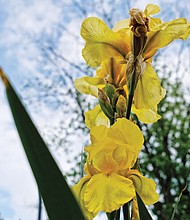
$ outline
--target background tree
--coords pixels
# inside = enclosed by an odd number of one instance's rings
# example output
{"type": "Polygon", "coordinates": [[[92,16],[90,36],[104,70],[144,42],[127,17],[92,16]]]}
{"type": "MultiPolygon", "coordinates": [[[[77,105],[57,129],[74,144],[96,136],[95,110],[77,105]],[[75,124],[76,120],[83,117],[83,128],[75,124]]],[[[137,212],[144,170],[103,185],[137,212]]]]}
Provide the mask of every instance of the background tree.
{"type": "Polygon", "coordinates": [[[154,205],[153,211],[159,219],[171,219],[172,213],[181,191],[183,191],[180,201],[176,209],[175,219],[181,219],[188,220],[190,216],[189,204],[190,188],[189,182],[190,182],[190,129],[190,103],[187,99],[187,95],[183,89],[181,79],[177,78],[172,82],[170,80],[172,76],[172,73],[167,71],[166,67],[162,67],[159,71],[165,72],[166,76],[162,78],[162,83],[164,88],[167,88],[167,97],[159,104],[159,112],[162,117],[158,122],[151,125],[147,125],[139,123],[143,131],[145,139],[144,148],[140,161],[140,165],[144,174],[150,176],[157,182],[161,197],[159,202],[154,205]]]}

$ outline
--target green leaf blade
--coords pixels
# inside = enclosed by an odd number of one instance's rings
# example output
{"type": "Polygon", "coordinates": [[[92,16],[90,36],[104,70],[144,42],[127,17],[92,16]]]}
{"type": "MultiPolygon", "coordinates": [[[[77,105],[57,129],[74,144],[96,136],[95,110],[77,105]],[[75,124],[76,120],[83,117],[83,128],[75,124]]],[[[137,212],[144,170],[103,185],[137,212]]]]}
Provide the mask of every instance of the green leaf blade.
{"type": "MultiPolygon", "coordinates": [[[[61,172],[51,154],[25,109],[16,93],[10,83],[7,79],[5,75],[2,76],[6,78],[5,79],[4,83],[6,87],[6,92],[8,100],[13,116],[19,135],[32,170],[35,177],[36,181],[44,202],[48,215],[51,220],[83,220],[85,219],[74,197],[61,172]]],[[[1,78],[3,73],[1,72],[1,78]]]]}
{"type": "Polygon", "coordinates": [[[137,192],[136,194],[137,200],[139,212],[140,220],[152,220],[152,218],[149,213],[145,205],[142,200],[138,194],[137,192]]]}

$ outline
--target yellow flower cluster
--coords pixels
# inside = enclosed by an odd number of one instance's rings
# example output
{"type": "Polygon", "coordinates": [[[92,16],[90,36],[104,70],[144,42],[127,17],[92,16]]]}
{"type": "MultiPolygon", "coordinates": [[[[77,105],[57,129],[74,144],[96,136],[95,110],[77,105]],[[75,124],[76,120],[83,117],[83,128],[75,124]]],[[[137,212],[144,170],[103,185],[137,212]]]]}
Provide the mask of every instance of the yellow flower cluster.
{"type": "Polygon", "coordinates": [[[81,204],[87,219],[92,219],[99,211],[110,212],[118,209],[123,205],[134,198],[135,198],[137,192],[143,200],[145,204],[149,205],[158,201],[158,195],[155,191],[156,185],[154,181],[145,177],[137,170],[131,169],[134,165],[141,150],[144,141],[143,136],[139,128],[132,122],[124,118],[121,118],[109,128],[103,125],[99,126],[94,126],[91,130],[91,145],[86,147],[85,150],[88,154],[87,161],[85,165],[85,171],[86,175],[73,188],[75,194],[81,204]]]}
{"type": "MultiPolygon", "coordinates": [[[[126,82],[130,76],[126,75],[126,70],[130,69],[131,64],[132,40],[133,33],[130,26],[130,19],[119,21],[112,30],[102,21],[99,18],[91,17],[84,20],[81,29],[81,36],[85,39],[86,44],[83,50],[83,56],[89,66],[98,67],[101,65],[101,68],[97,70],[95,77],[83,77],[75,81],[75,87],[81,92],[85,94],[90,94],[96,97],[98,96],[98,88],[100,89],[104,88],[107,82],[112,83],[116,88],[116,90],[123,91],[124,98],[127,98],[128,90],[126,82]]],[[[157,113],[157,104],[164,98],[166,91],[161,87],[160,82],[151,64],[152,58],[155,55],[159,48],[163,48],[169,44],[174,40],[180,38],[185,40],[189,36],[190,30],[190,26],[185,18],[181,18],[167,22],[163,22],[158,18],[152,18],[150,16],[159,12],[160,10],[158,6],[150,4],[144,9],[144,16],[149,19],[149,32],[146,33],[147,38],[144,46],[138,58],[140,71],[133,101],[132,112],[138,116],[139,120],[145,123],[152,123],[157,121],[161,117],[157,113]]]]}
{"type": "Polygon", "coordinates": [[[161,86],[158,78],[151,64],[152,58],[156,53],[158,49],[166,46],[176,39],[186,39],[190,32],[190,26],[186,19],[182,18],[167,22],[163,22],[158,18],[153,18],[150,16],[160,11],[158,5],[148,4],[143,13],[140,9],[131,9],[130,14],[131,18],[118,22],[112,30],[102,21],[95,17],[91,17],[84,20],[81,29],[81,34],[86,42],[83,52],[83,56],[89,66],[98,68],[94,77],[90,77],[86,76],[75,80],[75,87],[81,92],[85,94],[90,94],[98,98],[100,104],[93,109],[85,113],[85,121],[87,126],[90,130],[91,140],[91,144],[84,149],[88,154],[85,166],[85,171],[86,175],[72,188],[85,214],[87,219],[92,219],[99,211],[110,212],[117,210],[127,202],[132,201],[133,210],[132,211],[133,219],[138,219],[138,208],[136,200],[136,192],[145,204],[149,205],[158,201],[158,195],[155,191],[157,186],[154,181],[143,176],[136,168],[135,164],[142,147],[144,140],[142,133],[136,124],[125,118],[127,104],[132,90],[132,111],[143,123],[152,123],[157,121],[160,117],[157,113],[157,106],[164,97],[166,92],[161,86]]]}

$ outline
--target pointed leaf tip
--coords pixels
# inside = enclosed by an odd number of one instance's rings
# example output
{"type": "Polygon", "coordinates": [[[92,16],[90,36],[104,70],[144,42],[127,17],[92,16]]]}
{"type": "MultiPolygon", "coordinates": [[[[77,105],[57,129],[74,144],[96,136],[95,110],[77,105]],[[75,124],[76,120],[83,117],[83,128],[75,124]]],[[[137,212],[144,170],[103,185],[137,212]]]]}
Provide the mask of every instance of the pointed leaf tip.
{"type": "Polygon", "coordinates": [[[138,194],[137,192],[136,194],[137,200],[139,212],[140,220],[153,220],[146,207],[144,203],[138,194]]]}
{"type": "Polygon", "coordinates": [[[9,82],[2,68],[0,66],[0,77],[2,80],[7,90],[9,83],[9,82]]]}

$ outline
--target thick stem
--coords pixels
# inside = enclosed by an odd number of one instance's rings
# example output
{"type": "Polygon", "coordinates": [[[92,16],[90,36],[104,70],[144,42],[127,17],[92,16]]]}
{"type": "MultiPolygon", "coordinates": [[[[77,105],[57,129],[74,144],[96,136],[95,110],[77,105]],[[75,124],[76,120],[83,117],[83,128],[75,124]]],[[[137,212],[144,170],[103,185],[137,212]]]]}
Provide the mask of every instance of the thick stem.
{"type": "MultiPolygon", "coordinates": [[[[129,83],[129,92],[127,105],[126,114],[126,118],[129,119],[130,119],[131,110],[133,101],[134,93],[137,83],[136,77],[137,79],[136,72],[136,59],[139,53],[141,52],[142,48],[142,42],[141,38],[137,37],[134,34],[133,36],[133,49],[134,61],[134,65],[133,69],[132,78],[129,83]]],[[[124,203],[123,210],[124,216],[124,220],[130,220],[129,207],[129,202],[125,204],[124,203]]]]}
{"type": "Polygon", "coordinates": [[[109,118],[110,122],[110,126],[114,124],[114,118],[109,118]]]}
{"type": "Polygon", "coordinates": [[[126,114],[126,118],[129,119],[130,117],[131,110],[133,99],[135,87],[135,83],[136,85],[135,80],[136,76],[135,71],[134,71],[130,85],[130,89],[128,98],[127,107],[126,114]]]}
{"type": "Polygon", "coordinates": [[[142,48],[141,44],[141,40],[140,39],[142,38],[136,37],[134,34],[133,37],[133,49],[134,61],[134,65],[133,69],[132,78],[129,83],[129,92],[127,105],[126,114],[126,118],[129,119],[130,117],[131,110],[133,99],[134,93],[136,86],[136,59],[142,48]]]}
{"type": "MultiPolygon", "coordinates": [[[[130,117],[130,116],[132,105],[134,93],[136,86],[137,82],[136,69],[136,59],[139,53],[141,52],[142,48],[142,38],[140,37],[136,37],[134,34],[133,37],[133,49],[134,61],[134,65],[133,69],[132,78],[129,83],[129,92],[127,105],[126,114],[126,118],[129,119],[130,117]]],[[[118,211],[114,211],[108,214],[110,220],[119,220],[120,216],[120,208],[118,211]]],[[[124,204],[123,209],[125,210],[124,213],[124,219],[128,220],[130,219],[129,208],[129,203],[125,203],[127,204],[124,204]]],[[[113,125],[114,123],[114,119],[110,119],[110,125],[113,125]]]]}
{"type": "Polygon", "coordinates": [[[120,208],[119,208],[116,213],[116,215],[115,220],[119,220],[120,218],[120,208]]]}
{"type": "Polygon", "coordinates": [[[108,218],[108,220],[119,220],[120,218],[120,208],[117,210],[113,211],[110,213],[106,213],[108,218]]]}
{"type": "Polygon", "coordinates": [[[124,220],[130,220],[130,206],[129,202],[125,204],[124,203],[123,210],[123,214],[124,220]]]}

